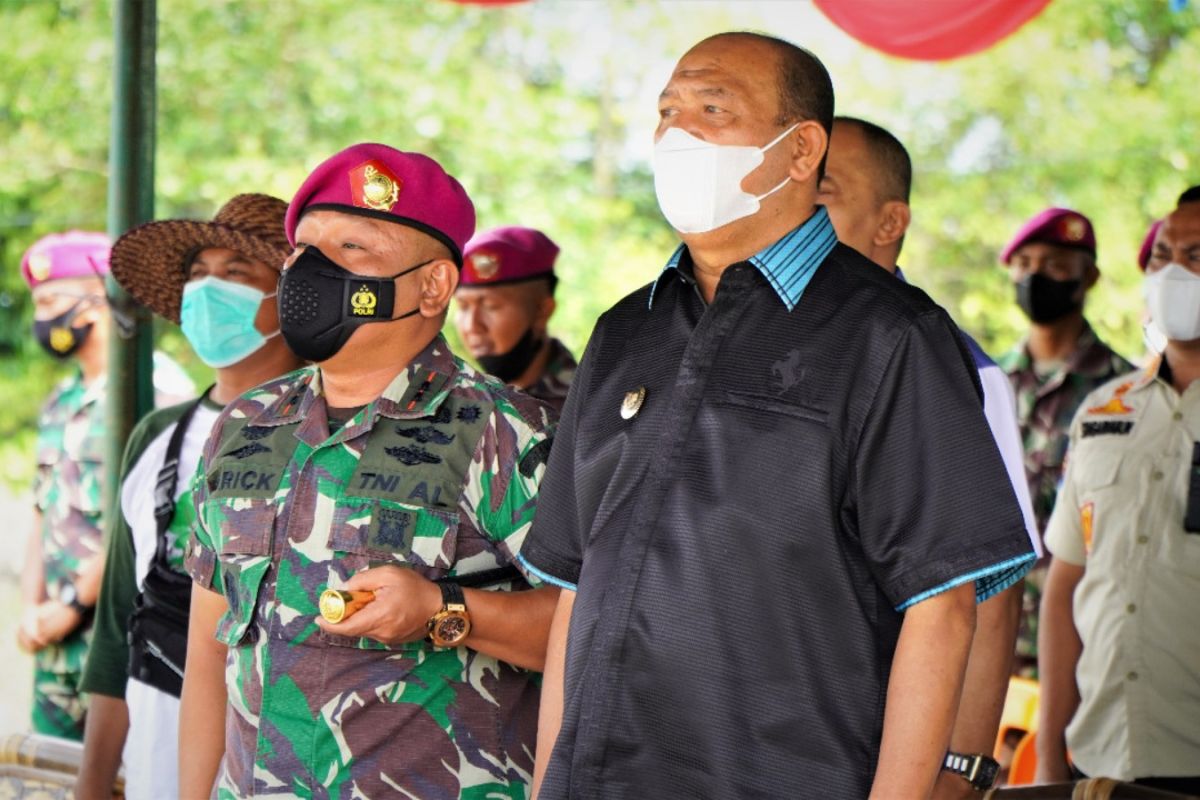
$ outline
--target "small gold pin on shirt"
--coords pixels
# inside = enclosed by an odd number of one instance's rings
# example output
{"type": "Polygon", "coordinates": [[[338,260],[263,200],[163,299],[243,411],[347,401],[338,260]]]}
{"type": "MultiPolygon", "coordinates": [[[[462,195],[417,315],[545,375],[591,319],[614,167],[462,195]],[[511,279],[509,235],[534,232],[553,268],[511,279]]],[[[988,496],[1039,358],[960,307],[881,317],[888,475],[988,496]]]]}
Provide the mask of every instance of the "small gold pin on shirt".
{"type": "Polygon", "coordinates": [[[620,411],[622,418],[627,420],[631,419],[637,415],[645,400],[646,396],[646,391],[645,387],[638,387],[637,389],[626,393],[623,400],[620,411]]]}

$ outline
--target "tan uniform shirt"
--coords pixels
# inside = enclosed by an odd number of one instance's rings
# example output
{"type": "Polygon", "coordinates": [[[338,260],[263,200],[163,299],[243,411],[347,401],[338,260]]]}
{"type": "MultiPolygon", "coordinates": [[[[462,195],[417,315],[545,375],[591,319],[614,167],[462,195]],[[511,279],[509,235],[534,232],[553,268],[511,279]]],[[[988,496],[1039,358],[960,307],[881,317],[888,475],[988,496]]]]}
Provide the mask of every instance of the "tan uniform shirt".
{"type": "Polygon", "coordinates": [[[1146,372],[1115,378],[1086,397],[1071,426],[1068,467],[1046,534],[1046,545],[1056,559],[1086,568],[1073,599],[1074,620],[1084,646],[1075,674],[1082,700],[1066,732],[1075,765],[1085,773],[1122,779],[1200,774],[1200,533],[1187,533],[1183,526],[1194,442],[1200,442],[1200,384],[1194,384],[1181,396],[1171,387],[1167,372],[1153,365],[1146,372]]]}

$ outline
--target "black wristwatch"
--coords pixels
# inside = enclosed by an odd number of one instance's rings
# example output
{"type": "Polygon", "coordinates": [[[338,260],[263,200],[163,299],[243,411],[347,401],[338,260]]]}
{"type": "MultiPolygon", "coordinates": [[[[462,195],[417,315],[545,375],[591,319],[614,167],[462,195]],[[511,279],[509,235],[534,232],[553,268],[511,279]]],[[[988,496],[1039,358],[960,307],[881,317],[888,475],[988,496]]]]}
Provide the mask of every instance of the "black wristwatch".
{"type": "Polygon", "coordinates": [[[81,617],[85,617],[92,611],[91,607],[85,605],[79,601],[77,589],[73,584],[66,584],[61,591],[59,597],[59,601],[76,611],[81,617]]]}
{"type": "Polygon", "coordinates": [[[994,758],[981,754],[968,755],[952,752],[947,752],[941,770],[964,777],[976,791],[984,791],[991,788],[995,782],[999,769],[999,764],[994,758]]]}

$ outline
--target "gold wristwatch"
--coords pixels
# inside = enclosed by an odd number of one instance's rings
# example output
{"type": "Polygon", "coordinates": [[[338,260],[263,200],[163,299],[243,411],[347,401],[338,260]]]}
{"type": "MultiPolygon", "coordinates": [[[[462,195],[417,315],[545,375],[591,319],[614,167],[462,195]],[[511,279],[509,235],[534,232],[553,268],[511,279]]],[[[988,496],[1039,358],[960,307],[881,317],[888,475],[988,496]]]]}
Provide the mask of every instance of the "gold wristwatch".
{"type": "Polygon", "coordinates": [[[457,583],[445,582],[440,584],[443,601],[443,608],[427,621],[427,635],[435,647],[450,648],[461,646],[471,630],[471,619],[466,607],[463,590],[457,583]]]}

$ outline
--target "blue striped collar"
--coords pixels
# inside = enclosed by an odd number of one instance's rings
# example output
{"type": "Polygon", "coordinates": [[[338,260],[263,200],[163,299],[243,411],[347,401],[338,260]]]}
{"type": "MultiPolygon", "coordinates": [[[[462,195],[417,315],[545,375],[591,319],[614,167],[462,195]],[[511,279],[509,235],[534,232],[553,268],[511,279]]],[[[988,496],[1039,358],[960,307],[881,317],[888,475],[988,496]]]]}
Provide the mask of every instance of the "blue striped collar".
{"type": "MultiPolygon", "coordinates": [[[[804,223],[748,259],[765,277],[789,311],[794,309],[817,269],[836,245],[837,239],[826,209],[818,205],[814,214],[804,223]]],[[[668,261],[651,290],[648,306],[652,306],[658,283],[669,270],[678,269],[687,245],[680,245],[668,261]]]]}

